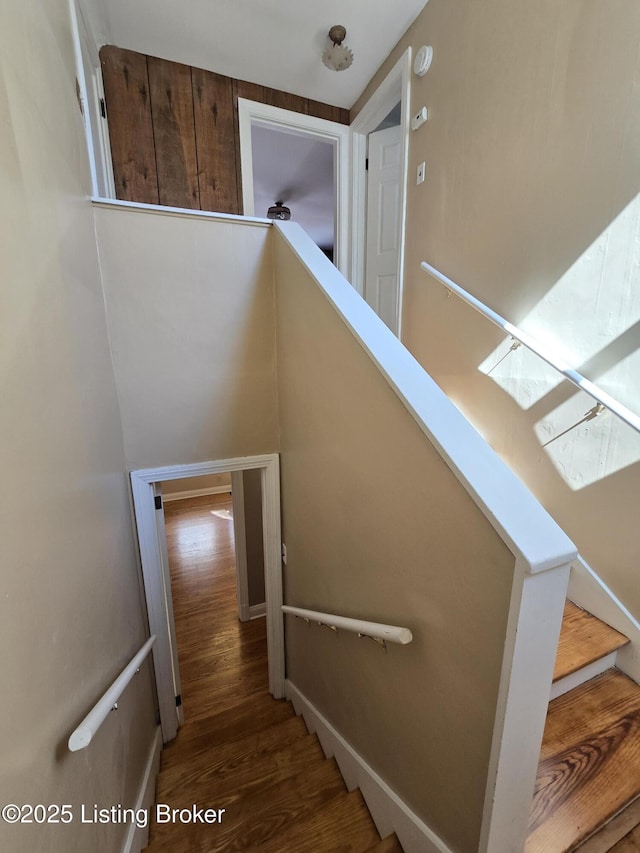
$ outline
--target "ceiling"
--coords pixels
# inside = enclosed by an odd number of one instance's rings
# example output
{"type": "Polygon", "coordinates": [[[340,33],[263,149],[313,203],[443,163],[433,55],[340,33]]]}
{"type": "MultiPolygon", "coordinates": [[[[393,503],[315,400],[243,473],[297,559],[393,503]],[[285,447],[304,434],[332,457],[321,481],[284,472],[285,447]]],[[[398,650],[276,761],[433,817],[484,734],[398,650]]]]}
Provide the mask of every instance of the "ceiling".
{"type": "Polygon", "coordinates": [[[330,142],[319,141],[312,137],[286,132],[253,124],[252,129],[252,157],[255,215],[265,217],[268,207],[280,200],[292,210],[292,220],[297,221],[321,248],[334,247],[334,145],[330,142]]]}
{"type": "Polygon", "coordinates": [[[121,47],[210,70],[232,77],[258,83],[348,109],[354,104],[380,65],[405,31],[426,4],[426,0],[378,0],[373,9],[371,0],[177,0],[86,0],[84,4],[94,6],[102,22],[100,38],[121,47]],[[345,42],[354,52],[354,64],[344,72],[333,72],[321,63],[322,50],[329,44],[326,33],[333,24],[343,24],[347,30],[345,42]]]}

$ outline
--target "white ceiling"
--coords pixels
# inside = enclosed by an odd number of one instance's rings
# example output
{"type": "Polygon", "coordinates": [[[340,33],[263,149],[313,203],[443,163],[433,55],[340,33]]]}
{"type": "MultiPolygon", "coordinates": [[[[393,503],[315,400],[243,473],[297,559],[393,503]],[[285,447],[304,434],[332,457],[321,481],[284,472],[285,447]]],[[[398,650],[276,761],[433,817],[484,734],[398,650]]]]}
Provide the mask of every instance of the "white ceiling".
{"type": "Polygon", "coordinates": [[[252,156],[255,216],[265,216],[268,208],[280,199],[292,210],[292,220],[297,221],[321,248],[334,247],[334,147],[332,143],[253,124],[252,129],[252,156]]]}
{"type": "Polygon", "coordinates": [[[99,36],[117,46],[207,69],[232,77],[258,83],[327,103],[348,108],[353,105],[394,45],[426,4],[426,0],[261,0],[85,0],[85,5],[94,6],[103,23],[99,36]],[[329,70],[320,62],[329,27],[340,23],[348,29],[345,42],[354,52],[354,64],[340,73],[329,70]]]}

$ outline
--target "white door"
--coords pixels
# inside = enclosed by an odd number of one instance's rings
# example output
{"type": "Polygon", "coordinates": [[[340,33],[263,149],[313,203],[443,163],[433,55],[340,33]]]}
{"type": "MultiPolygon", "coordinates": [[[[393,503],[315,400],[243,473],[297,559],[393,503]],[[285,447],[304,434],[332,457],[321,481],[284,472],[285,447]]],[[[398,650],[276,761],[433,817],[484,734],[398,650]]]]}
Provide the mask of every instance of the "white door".
{"type": "Polygon", "coordinates": [[[402,129],[399,125],[368,134],[368,157],[365,288],[364,295],[367,302],[393,332],[398,334],[399,316],[399,290],[398,271],[399,251],[401,236],[400,225],[402,129]]]}

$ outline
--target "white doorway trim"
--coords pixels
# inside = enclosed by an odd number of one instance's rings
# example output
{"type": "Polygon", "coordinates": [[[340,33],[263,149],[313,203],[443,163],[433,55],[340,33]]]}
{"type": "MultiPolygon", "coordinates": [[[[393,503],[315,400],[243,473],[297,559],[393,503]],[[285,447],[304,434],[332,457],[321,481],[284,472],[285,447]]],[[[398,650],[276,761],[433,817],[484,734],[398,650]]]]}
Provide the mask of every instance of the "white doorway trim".
{"type": "Polygon", "coordinates": [[[72,34],[76,65],[76,78],[83,109],[83,119],[91,179],[93,197],[116,198],[107,116],[102,112],[105,104],[102,74],[97,41],[88,22],[80,0],[69,0],[72,34]]]}
{"type": "Polygon", "coordinates": [[[130,475],[138,535],[150,631],[158,637],[153,650],[155,674],[161,725],[164,743],[176,736],[178,722],[175,687],[177,681],[173,659],[171,604],[171,592],[163,575],[158,516],[162,515],[161,510],[156,510],[154,498],[154,484],[163,481],[210,474],[260,469],[262,480],[262,504],[264,547],[266,612],[269,681],[269,691],[276,698],[284,697],[284,637],[282,607],[282,584],[279,461],[278,453],[132,471],[130,475]]]}
{"type": "Polygon", "coordinates": [[[367,135],[374,131],[397,103],[401,101],[401,126],[403,130],[403,141],[401,153],[401,188],[398,251],[398,328],[395,333],[401,338],[404,257],[410,116],[411,49],[409,46],[351,124],[352,138],[351,158],[352,180],[352,211],[350,280],[357,291],[364,297],[366,250],[366,183],[367,135]]]}
{"type": "Polygon", "coordinates": [[[243,208],[245,216],[254,216],[253,171],[251,125],[256,124],[299,135],[308,136],[333,144],[335,152],[334,165],[335,208],[334,260],[338,269],[348,278],[350,256],[349,203],[350,199],[349,156],[350,128],[346,125],[244,99],[238,98],[238,107],[243,203],[243,208]]]}

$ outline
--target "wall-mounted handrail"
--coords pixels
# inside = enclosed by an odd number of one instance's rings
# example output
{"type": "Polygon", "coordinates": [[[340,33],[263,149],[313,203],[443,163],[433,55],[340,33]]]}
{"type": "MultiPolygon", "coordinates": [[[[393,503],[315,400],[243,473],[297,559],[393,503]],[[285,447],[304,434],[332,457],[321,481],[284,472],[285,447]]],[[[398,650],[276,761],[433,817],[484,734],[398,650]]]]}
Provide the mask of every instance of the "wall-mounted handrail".
{"type": "Polygon", "coordinates": [[[316,624],[323,625],[335,630],[339,629],[358,634],[359,636],[371,638],[381,643],[391,642],[404,645],[412,642],[413,636],[411,631],[407,628],[378,623],[304,609],[283,604],[282,611],[286,613],[316,624]]]}
{"type": "Polygon", "coordinates": [[[104,694],[71,735],[68,742],[69,751],[77,751],[87,746],[108,715],[110,711],[117,707],[117,701],[149,653],[156,640],[156,635],[152,635],[145,643],[104,694]]]}
{"type": "Polygon", "coordinates": [[[640,417],[578,372],[547,352],[540,343],[487,306],[482,302],[429,264],[423,261],[421,268],[472,307],[512,337],[524,345],[576,386],[585,392],[638,432],[640,432],[640,417]]]}

